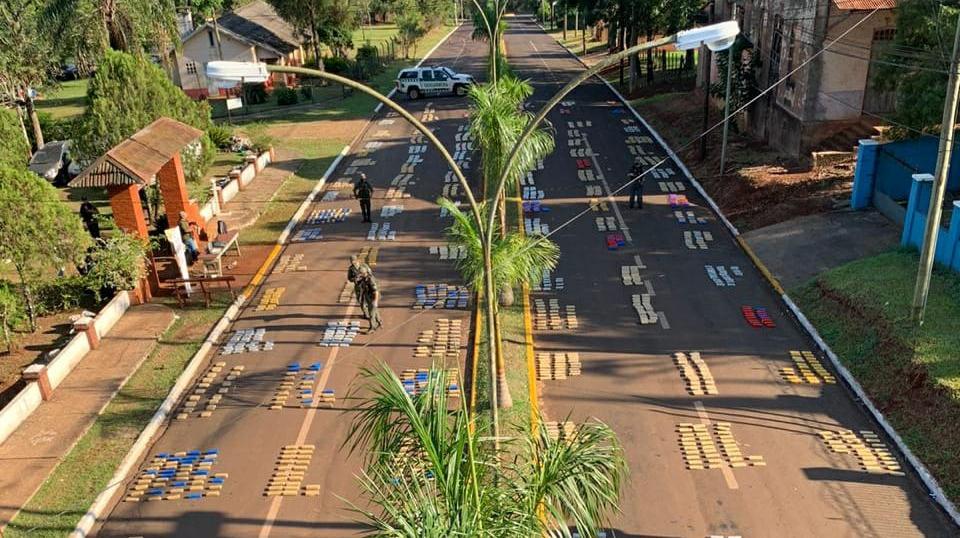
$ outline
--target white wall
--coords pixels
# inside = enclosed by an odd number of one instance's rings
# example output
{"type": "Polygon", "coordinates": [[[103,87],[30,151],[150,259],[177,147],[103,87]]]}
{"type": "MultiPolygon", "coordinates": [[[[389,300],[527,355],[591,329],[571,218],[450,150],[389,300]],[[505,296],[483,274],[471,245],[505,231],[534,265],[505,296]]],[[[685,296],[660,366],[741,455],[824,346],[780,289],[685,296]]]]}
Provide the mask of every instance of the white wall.
{"type": "MultiPolygon", "coordinates": [[[[212,31],[209,27],[204,27],[182,44],[182,49],[177,56],[177,66],[182,89],[191,90],[207,89],[209,84],[204,73],[206,62],[220,60],[216,42],[211,47],[207,31],[212,31]],[[186,67],[189,61],[194,61],[198,69],[196,74],[187,72],[186,67]]],[[[252,46],[222,31],[220,33],[224,61],[256,61],[256,56],[252,46]]]]}
{"type": "Polygon", "coordinates": [[[1,410],[0,408],[0,443],[4,442],[16,429],[40,404],[42,400],[41,394],[38,386],[36,382],[31,382],[1,410]]]}

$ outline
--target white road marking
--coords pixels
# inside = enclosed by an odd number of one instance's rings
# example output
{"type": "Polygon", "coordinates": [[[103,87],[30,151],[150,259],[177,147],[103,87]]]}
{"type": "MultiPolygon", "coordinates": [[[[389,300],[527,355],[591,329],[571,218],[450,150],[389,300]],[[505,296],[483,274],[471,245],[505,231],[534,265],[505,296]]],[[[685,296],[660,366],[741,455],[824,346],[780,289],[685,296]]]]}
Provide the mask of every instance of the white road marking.
{"type": "Polygon", "coordinates": [[[606,196],[612,207],[616,216],[618,223],[626,241],[632,244],[632,237],[628,227],[618,207],[615,199],[603,173],[599,164],[596,153],[593,151],[588,139],[585,134],[581,134],[582,139],[586,147],[597,172],[597,177],[601,182],[606,193],[606,196]]]}
{"type": "MultiPolygon", "coordinates": [[[[319,400],[316,396],[322,393],[325,388],[330,376],[338,354],[341,348],[334,346],[330,351],[325,363],[318,383],[314,390],[314,399],[306,413],[296,440],[293,444],[300,445],[304,444],[317,411],[319,400]]],[[[270,534],[283,500],[281,495],[273,498],[263,525],[259,534],[258,538],[267,538],[270,534]]],[[[355,304],[351,303],[344,313],[344,317],[350,317],[355,309],[355,304]]]]}
{"type": "MultiPolygon", "coordinates": [[[[740,489],[732,470],[728,465],[724,464],[720,468],[729,489],[733,490],[740,489]]],[[[711,423],[709,416],[702,402],[700,401],[695,401],[694,404],[701,422],[701,423],[709,426],[711,423]]]]}

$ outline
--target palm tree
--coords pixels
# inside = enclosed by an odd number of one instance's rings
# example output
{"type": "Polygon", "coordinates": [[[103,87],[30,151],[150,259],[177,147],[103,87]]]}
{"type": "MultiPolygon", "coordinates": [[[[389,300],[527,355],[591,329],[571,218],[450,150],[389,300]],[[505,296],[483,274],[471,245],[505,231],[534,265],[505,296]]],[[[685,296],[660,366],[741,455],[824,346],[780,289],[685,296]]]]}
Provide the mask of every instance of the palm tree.
{"type": "Polygon", "coordinates": [[[581,536],[597,536],[609,515],[618,509],[620,488],[627,471],[622,448],[612,430],[603,423],[585,423],[578,425],[573,436],[563,440],[552,439],[544,427],[511,440],[509,446],[514,457],[505,462],[480,440],[487,432],[486,427],[475,423],[462,400],[457,404],[448,397],[445,375],[436,369],[429,377],[426,388],[417,396],[409,395],[394,372],[385,364],[362,372],[363,383],[356,390],[367,401],[357,409],[345,446],[365,452],[365,468],[358,480],[365,497],[379,511],[375,512],[351,504],[351,508],[372,528],[371,537],[439,538],[453,536],[488,538],[537,537],[547,535],[571,537],[570,524],[574,524],[581,536]]]}
{"type": "MultiPolygon", "coordinates": [[[[533,115],[522,110],[522,103],[533,94],[533,88],[529,83],[510,76],[502,77],[497,85],[474,86],[469,93],[472,107],[470,118],[470,131],[479,146],[481,157],[481,168],[485,185],[491,188],[499,177],[504,173],[510,153],[525,128],[532,119],[533,115]]],[[[506,177],[506,188],[512,192],[516,192],[519,181],[536,166],[537,162],[551,153],[555,146],[553,137],[548,129],[538,129],[527,138],[519,149],[506,177]]],[[[501,234],[506,234],[505,192],[497,197],[495,208],[499,213],[501,234]]],[[[506,295],[500,299],[505,306],[513,303],[512,287],[501,289],[506,295]]]]}
{"type": "Polygon", "coordinates": [[[473,0],[474,9],[472,13],[473,24],[472,39],[479,41],[487,40],[490,48],[489,65],[490,76],[489,80],[494,86],[498,83],[501,67],[505,67],[506,63],[501,51],[502,36],[507,24],[501,21],[508,2],[499,0],[473,0]]]}
{"type": "MultiPolygon", "coordinates": [[[[527,236],[518,232],[496,233],[500,230],[489,230],[496,237],[493,241],[491,254],[492,280],[497,294],[502,294],[507,288],[512,291],[513,287],[555,267],[559,257],[559,246],[540,235],[527,236]]],[[[464,213],[450,200],[441,197],[437,203],[447,210],[455,221],[447,231],[448,238],[452,244],[462,247],[467,255],[458,261],[457,266],[465,282],[477,292],[484,290],[485,266],[483,241],[479,224],[473,215],[464,213]]],[[[490,403],[491,407],[510,408],[512,404],[502,353],[497,352],[495,359],[491,357],[491,371],[495,376],[497,401],[490,403]]],[[[487,327],[488,338],[493,338],[500,334],[499,327],[498,305],[494,303],[483,307],[494,309],[494,327],[487,327]]],[[[486,202],[481,207],[480,213],[484,213],[486,202]]]]}

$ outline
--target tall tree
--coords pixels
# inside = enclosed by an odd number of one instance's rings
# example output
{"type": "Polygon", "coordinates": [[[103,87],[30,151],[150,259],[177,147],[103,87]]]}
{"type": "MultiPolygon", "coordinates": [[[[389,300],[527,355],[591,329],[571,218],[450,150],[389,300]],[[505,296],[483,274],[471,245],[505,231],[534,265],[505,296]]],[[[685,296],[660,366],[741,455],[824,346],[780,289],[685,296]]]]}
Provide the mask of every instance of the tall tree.
{"type": "Polygon", "coordinates": [[[457,404],[449,400],[444,371],[434,369],[420,395],[410,396],[394,372],[386,365],[363,371],[363,384],[355,393],[364,400],[357,410],[345,445],[366,454],[364,471],[359,479],[364,495],[378,512],[352,507],[372,528],[370,535],[379,538],[433,538],[450,537],[503,538],[545,536],[571,538],[571,522],[580,536],[598,536],[608,517],[618,508],[620,489],[627,472],[623,452],[614,432],[602,423],[579,423],[573,436],[560,440],[552,438],[542,426],[536,433],[519,434],[511,444],[511,458],[501,460],[482,439],[490,430],[470,416],[463,399],[457,404]]]}
{"type": "Polygon", "coordinates": [[[309,37],[319,69],[324,70],[320,45],[325,45],[338,54],[353,47],[352,33],[357,27],[358,18],[355,10],[351,8],[348,0],[268,0],[281,17],[309,37]]]}
{"type": "Polygon", "coordinates": [[[79,259],[90,239],[84,230],[78,216],[60,200],[56,190],[44,179],[24,169],[0,167],[0,259],[10,260],[18,276],[20,289],[29,319],[31,330],[36,330],[37,313],[34,296],[35,286],[58,269],[71,264],[79,259]]]}
{"type": "MultiPolygon", "coordinates": [[[[880,89],[896,90],[897,100],[895,118],[898,123],[929,133],[938,133],[946,95],[947,75],[954,31],[960,11],[960,0],[950,0],[934,2],[916,0],[897,2],[897,28],[894,40],[882,50],[882,63],[874,63],[875,74],[871,82],[880,89]]],[[[894,135],[907,136],[908,130],[894,126],[894,135]]]]}
{"type": "Polygon", "coordinates": [[[51,80],[56,66],[55,58],[50,42],[42,30],[41,19],[41,0],[4,0],[0,5],[0,53],[0,102],[22,105],[30,121],[38,148],[44,144],[43,134],[34,103],[33,92],[51,80]]]}
{"type": "Polygon", "coordinates": [[[179,34],[176,22],[176,11],[175,0],[47,0],[44,15],[47,32],[55,41],[62,57],[73,59],[81,70],[90,71],[108,49],[129,52],[142,52],[154,50],[166,50],[171,46],[179,43],[179,34]]]}
{"type": "MultiPolygon", "coordinates": [[[[133,55],[121,52],[107,51],[89,85],[87,97],[89,105],[81,120],[81,128],[76,147],[82,159],[93,159],[158,118],[167,116],[206,131],[212,126],[208,104],[194,102],[172,83],[163,71],[142,55],[133,55]]],[[[195,180],[212,160],[213,146],[206,134],[202,141],[204,150],[198,163],[185,157],[184,162],[186,174],[195,180]]]]}

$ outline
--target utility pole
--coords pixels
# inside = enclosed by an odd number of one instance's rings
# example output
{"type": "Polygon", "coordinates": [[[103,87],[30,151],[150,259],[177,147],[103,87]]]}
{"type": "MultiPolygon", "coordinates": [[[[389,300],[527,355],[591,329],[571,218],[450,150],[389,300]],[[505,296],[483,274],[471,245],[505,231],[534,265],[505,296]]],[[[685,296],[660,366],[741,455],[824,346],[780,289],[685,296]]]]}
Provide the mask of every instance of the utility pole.
{"type": "MultiPolygon", "coordinates": [[[[710,87],[711,61],[712,61],[710,48],[702,45],[701,50],[702,54],[700,60],[704,66],[703,77],[704,100],[703,105],[703,123],[701,132],[706,132],[709,127],[710,87]]],[[[700,137],[699,154],[701,162],[706,158],[707,144],[707,136],[700,137]]],[[[710,8],[708,24],[713,24],[715,11],[715,1],[710,3],[710,8]]]]}
{"type": "Polygon", "coordinates": [[[584,15],[584,24],[582,30],[582,53],[584,56],[587,54],[586,35],[586,12],[584,15]]]}
{"type": "Polygon", "coordinates": [[[918,326],[922,324],[929,291],[938,235],[940,229],[941,209],[945,193],[954,137],[954,131],[960,93],[960,17],[958,17],[942,121],[937,163],[935,176],[931,194],[912,307],[913,320],[918,326]]]}
{"type": "MultiPolygon", "coordinates": [[[[724,122],[722,134],[722,140],[719,173],[722,180],[725,168],[729,127],[730,119],[729,117],[730,111],[732,70],[734,62],[734,48],[732,45],[727,51],[727,64],[725,90],[724,113],[724,122]]],[[[731,20],[736,20],[736,4],[732,4],[731,20]]]]}

